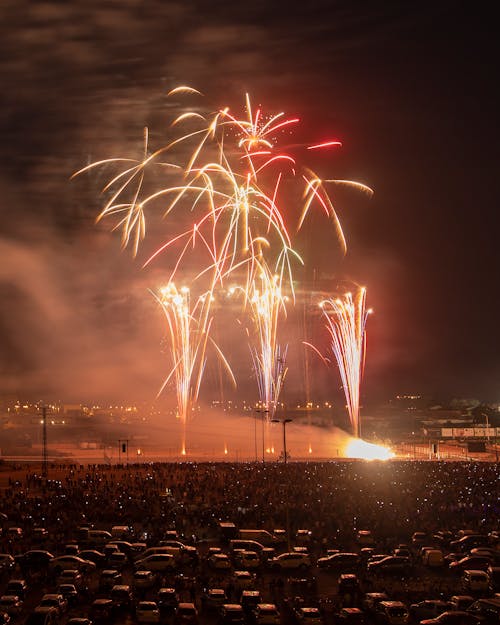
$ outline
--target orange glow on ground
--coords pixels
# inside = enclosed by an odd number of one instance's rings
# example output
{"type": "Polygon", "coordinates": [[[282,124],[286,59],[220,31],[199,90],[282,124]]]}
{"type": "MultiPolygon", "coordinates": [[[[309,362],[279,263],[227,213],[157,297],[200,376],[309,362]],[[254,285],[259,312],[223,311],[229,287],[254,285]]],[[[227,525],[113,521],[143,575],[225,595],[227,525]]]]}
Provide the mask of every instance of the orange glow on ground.
{"type": "Polygon", "coordinates": [[[387,460],[396,456],[393,451],[386,447],[367,442],[361,439],[350,439],[346,445],[344,451],[344,456],[351,458],[355,458],[369,460],[387,460]]]}

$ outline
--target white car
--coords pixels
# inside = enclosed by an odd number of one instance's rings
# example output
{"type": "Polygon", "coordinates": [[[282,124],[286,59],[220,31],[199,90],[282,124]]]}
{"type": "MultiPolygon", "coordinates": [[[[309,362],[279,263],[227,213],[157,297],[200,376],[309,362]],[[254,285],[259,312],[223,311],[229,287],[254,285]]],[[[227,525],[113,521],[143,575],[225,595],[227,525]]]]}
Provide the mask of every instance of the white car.
{"type": "Polygon", "coordinates": [[[311,561],[309,556],[307,553],[291,552],[287,552],[277,556],[268,561],[272,569],[282,570],[299,569],[305,570],[311,567],[311,561]]]}
{"type": "Polygon", "coordinates": [[[159,609],[157,605],[154,601],[141,601],[137,604],[136,611],[136,620],[140,623],[160,623],[160,613],[159,609]]]}

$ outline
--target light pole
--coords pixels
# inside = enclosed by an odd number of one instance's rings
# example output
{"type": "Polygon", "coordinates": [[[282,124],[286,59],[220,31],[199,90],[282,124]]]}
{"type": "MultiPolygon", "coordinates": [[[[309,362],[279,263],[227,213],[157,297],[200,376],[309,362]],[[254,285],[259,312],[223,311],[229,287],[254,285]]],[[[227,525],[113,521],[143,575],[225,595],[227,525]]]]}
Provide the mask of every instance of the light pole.
{"type": "Polygon", "coordinates": [[[283,448],[284,462],[286,465],[287,461],[287,457],[286,438],[286,424],[291,422],[293,420],[289,418],[285,418],[281,420],[279,419],[272,419],[272,422],[277,423],[282,423],[283,427],[283,448]]]}
{"type": "Polygon", "coordinates": [[[47,408],[44,404],[42,407],[42,432],[43,436],[42,445],[42,473],[43,477],[47,478],[48,472],[48,460],[47,437],[47,408]]]}
{"type": "MultiPolygon", "coordinates": [[[[259,413],[262,415],[262,462],[265,463],[265,429],[264,427],[265,415],[269,413],[269,409],[259,409],[255,409],[256,414],[259,413]]],[[[255,444],[256,462],[257,460],[257,428],[255,422],[255,444]]]]}

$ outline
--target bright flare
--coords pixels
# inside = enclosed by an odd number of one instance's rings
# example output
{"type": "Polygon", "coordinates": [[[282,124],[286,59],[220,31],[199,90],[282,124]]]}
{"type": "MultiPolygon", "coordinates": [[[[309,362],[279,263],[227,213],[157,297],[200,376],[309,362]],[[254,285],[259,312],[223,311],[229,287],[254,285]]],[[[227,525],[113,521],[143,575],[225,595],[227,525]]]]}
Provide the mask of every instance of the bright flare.
{"type": "Polygon", "coordinates": [[[367,442],[361,439],[351,439],[346,445],[344,452],[345,457],[369,460],[388,460],[395,457],[394,452],[389,448],[367,442]]]}

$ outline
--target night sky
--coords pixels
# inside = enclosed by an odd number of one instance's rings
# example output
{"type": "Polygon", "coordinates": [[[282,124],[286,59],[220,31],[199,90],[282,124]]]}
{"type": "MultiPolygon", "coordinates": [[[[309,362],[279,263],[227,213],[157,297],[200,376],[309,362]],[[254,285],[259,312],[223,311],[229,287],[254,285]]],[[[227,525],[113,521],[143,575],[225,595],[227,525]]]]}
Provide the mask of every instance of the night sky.
{"type": "MultiPolygon", "coordinates": [[[[345,260],[311,228],[312,246],[323,271],[368,287],[368,303],[375,311],[368,324],[368,346],[363,395],[366,401],[384,399],[398,393],[422,393],[440,398],[473,397],[487,401],[500,401],[498,306],[498,99],[495,19],[484,8],[466,11],[453,2],[416,3],[290,2],[197,2],[149,0],[86,0],[54,1],[4,0],[1,7],[0,68],[1,192],[2,230],[0,236],[0,392],[71,401],[95,399],[153,399],[169,367],[161,347],[162,321],[147,288],[156,288],[161,267],[147,273],[128,251],[120,252],[119,234],[110,232],[111,223],[93,223],[103,200],[98,194],[105,181],[97,172],[70,181],[71,174],[92,161],[111,156],[135,156],[141,151],[143,126],[149,126],[153,143],[161,146],[174,111],[166,93],[181,83],[191,85],[204,93],[203,105],[210,111],[226,105],[241,110],[246,92],[268,111],[300,116],[303,134],[313,141],[332,137],[342,141],[343,149],[315,156],[313,164],[323,177],[356,179],[374,188],[373,199],[345,190],[334,199],[349,245],[345,260]]],[[[252,399],[254,385],[246,352],[237,363],[241,394],[252,399]]],[[[326,396],[341,383],[323,370],[317,374],[315,391],[326,396]]],[[[300,396],[302,370],[290,359],[287,393],[300,396]]],[[[162,224],[145,246],[165,234],[162,224]]],[[[207,374],[208,387],[215,376],[207,374]]]]}

